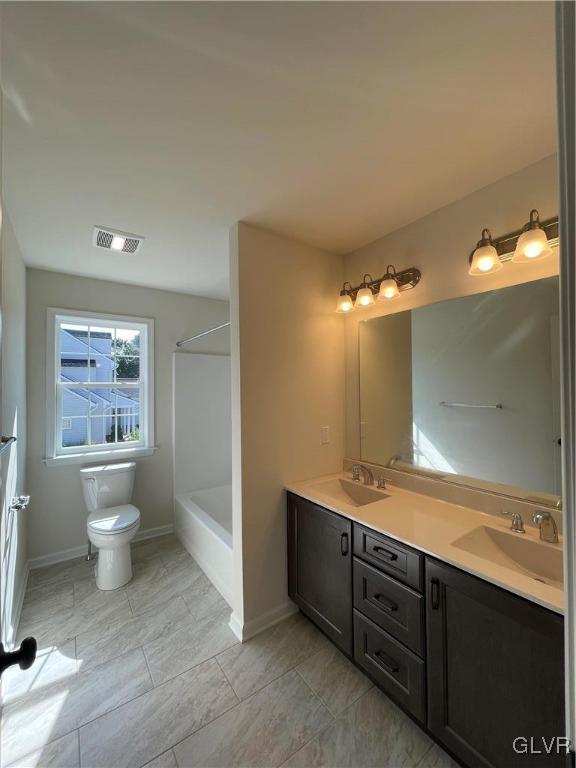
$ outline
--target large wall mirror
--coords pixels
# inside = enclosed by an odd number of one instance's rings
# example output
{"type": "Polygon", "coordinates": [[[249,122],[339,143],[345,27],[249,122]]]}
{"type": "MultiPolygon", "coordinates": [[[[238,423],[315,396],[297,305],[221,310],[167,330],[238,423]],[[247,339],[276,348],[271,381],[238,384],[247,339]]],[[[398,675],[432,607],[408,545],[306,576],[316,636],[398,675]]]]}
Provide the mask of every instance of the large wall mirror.
{"type": "Polygon", "coordinates": [[[559,278],[553,277],[368,320],[360,323],[360,419],[361,457],[365,461],[431,475],[448,481],[559,506],[561,490],[559,322],[559,278]]]}

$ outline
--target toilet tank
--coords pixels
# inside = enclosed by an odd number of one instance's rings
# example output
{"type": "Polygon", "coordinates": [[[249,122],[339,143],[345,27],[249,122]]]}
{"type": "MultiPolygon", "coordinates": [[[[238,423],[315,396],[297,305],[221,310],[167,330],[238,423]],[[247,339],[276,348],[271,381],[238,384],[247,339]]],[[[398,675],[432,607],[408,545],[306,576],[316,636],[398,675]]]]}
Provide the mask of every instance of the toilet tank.
{"type": "Polygon", "coordinates": [[[136,462],[124,462],[115,464],[108,464],[84,468],[80,470],[83,493],[86,505],[89,512],[130,503],[133,489],[136,462]]]}

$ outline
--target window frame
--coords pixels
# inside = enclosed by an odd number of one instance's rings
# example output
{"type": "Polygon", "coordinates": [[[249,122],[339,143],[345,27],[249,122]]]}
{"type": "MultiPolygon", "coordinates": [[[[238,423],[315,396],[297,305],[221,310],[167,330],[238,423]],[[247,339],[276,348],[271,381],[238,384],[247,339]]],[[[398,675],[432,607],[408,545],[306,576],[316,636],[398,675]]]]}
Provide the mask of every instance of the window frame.
{"type": "MultiPolygon", "coordinates": [[[[67,464],[107,458],[115,459],[141,455],[151,455],[154,451],[154,319],[132,316],[54,308],[47,308],[46,379],[46,464],[67,464]],[[63,323],[73,323],[135,329],[140,332],[139,380],[140,398],[140,424],[140,440],[124,444],[109,443],[98,445],[74,446],[62,447],[62,406],[64,389],[74,389],[74,386],[63,387],[59,381],[60,369],[60,328],[63,323]]],[[[128,383],[94,382],[95,388],[121,389],[136,385],[128,383]]],[[[79,383],[77,389],[87,389],[86,383],[79,383]]]]}

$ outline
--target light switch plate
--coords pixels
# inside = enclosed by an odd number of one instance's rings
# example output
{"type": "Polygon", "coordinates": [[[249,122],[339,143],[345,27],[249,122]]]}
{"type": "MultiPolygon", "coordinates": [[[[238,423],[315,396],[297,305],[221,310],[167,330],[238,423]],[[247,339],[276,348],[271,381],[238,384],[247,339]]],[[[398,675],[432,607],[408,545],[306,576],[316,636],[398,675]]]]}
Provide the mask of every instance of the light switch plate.
{"type": "Polygon", "coordinates": [[[329,426],[325,426],[321,427],[321,443],[322,445],[329,444],[330,440],[329,430],[329,426]]]}

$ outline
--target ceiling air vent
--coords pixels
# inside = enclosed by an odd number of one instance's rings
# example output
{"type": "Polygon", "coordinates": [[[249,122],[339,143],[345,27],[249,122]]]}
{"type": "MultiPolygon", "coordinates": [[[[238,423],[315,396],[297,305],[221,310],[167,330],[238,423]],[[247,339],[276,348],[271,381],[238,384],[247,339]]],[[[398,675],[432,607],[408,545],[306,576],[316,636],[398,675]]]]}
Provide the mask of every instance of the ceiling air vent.
{"type": "Polygon", "coordinates": [[[109,229],[95,225],[93,235],[93,243],[96,247],[108,250],[114,250],[120,252],[131,254],[136,254],[140,249],[145,237],[125,232],[109,229]]]}

